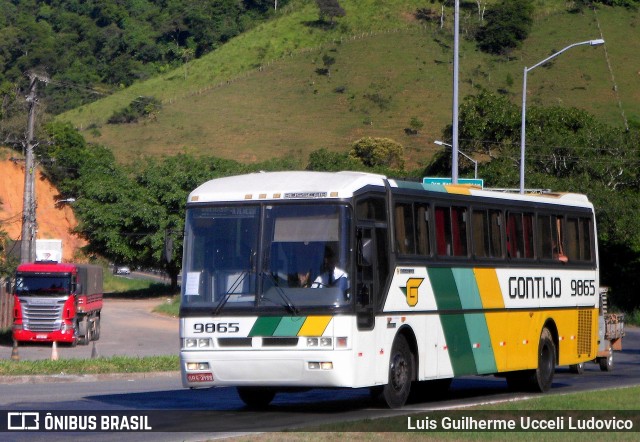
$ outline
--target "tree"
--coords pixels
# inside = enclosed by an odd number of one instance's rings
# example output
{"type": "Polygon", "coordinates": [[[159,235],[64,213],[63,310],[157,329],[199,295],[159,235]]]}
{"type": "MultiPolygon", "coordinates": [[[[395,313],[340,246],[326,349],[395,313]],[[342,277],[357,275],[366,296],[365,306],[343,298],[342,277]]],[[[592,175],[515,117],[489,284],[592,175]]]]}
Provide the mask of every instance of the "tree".
{"type": "MultiPolygon", "coordinates": [[[[590,198],[596,209],[601,269],[601,283],[611,287],[611,300],[616,306],[630,310],[640,307],[640,300],[635,294],[635,281],[640,270],[640,219],[637,215],[640,206],[640,132],[606,125],[585,111],[573,108],[552,107],[546,108],[532,106],[527,113],[527,137],[525,157],[526,183],[529,187],[584,193],[590,198]]],[[[459,137],[464,150],[468,152],[475,150],[489,154],[489,160],[480,165],[480,173],[489,187],[517,187],[519,179],[520,137],[520,109],[504,98],[484,91],[474,96],[466,97],[460,111],[459,137]]],[[[451,133],[449,126],[444,133],[451,133]]]]}
{"type": "Polygon", "coordinates": [[[346,15],[346,13],[337,0],[316,0],[316,3],[318,6],[320,14],[320,21],[326,21],[327,16],[331,24],[334,24],[335,17],[342,17],[346,15]]]}
{"type": "Polygon", "coordinates": [[[366,137],[360,139],[353,143],[349,155],[352,159],[358,159],[364,165],[368,167],[374,167],[379,166],[400,169],[404,169],[403,146],[393,140],[386,138],[378,138],[366,137]]]}
{"type": "Polygon", "coordinates": [[[479,48],[483,51],[494,54],[504,54],[515,48],[519,47],[522,41],[526,39],[531,29],[533,22],[533,13],[534,9],[532,0],[502,0],[487,9],[485,15],[486,22],[479,30],[476,36],[476,40],[479,48]]]}

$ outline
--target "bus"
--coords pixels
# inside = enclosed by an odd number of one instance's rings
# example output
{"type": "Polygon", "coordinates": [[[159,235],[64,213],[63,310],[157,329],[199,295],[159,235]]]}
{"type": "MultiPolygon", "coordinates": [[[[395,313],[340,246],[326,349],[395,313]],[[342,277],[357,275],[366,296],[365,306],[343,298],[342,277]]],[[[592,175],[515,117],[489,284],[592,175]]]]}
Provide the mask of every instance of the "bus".
{"type": "Polygon", "coordinates": [[[365,172],[262,172],[207,181],[189,194],[186,209],[180,316],[180,356],[182,384],[187,387],[235,386],[240,398],[249,407],[266,407],[278,392],[316,388],[367,388],[389,408],[402,407],[410,396],[420,398],[448,388],[453,377],[472,375],[496,375],[505,378],[509,387],[544,392],[550,388],[557,365],[577,367],[597,356],[599,277],[594,207],[584,195],[569,193],[518,194],[465,185],[429,184],[396,180],[365,172]]]}

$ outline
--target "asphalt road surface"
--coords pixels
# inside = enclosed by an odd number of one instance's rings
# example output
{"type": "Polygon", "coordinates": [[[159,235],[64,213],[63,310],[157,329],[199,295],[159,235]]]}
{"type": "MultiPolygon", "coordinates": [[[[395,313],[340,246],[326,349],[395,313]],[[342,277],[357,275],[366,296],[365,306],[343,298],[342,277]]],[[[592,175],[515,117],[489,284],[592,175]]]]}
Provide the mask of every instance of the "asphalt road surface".
{"type": "MultiPolygon", "coordinates": [[[[175,429],[177,424],[181,432],[125,433],[92,433],[90,439],[100,441],[152,441],[203,440],[250,432],[274,431],[342,421],[351,421],[398,415],[424,413],[496,401],[510,401],[528,395],[509,391],[504,379],[493,377],[469,377],[454,380],[451,390],[442,397],[418,398],[400,410],[387,410],[372,403],[367,389],[314,390],[292,393],[280,393],[266,410],[258,411],[247,409],[232,388],[184,389],[178,373],[151,373],[110,376],[71,376],[25,377],[12,380],[0,379],[0,411],[39,410],[58,412],[73,410],[105,413],[109,411],[151,413],[156,429],[175,429]],[[186,429],[199,432],[185,433],[186,429]]],[[[106,299],[102,332],[96,347],[101,356],[120,354],[139,355],[178,354],[178,320],[151,313],[152,307],[165,300],[128,300],[106,299]]],[[[601,372],[599,366],[593,363],[587,364],[583,375],[570,374],[566,367],[558,367],[550,395],[640,384],[640,328],[627,328],[622,352],[616,352],[613,372],[601,372]]],[[[2,440],[30,441],[87,440],[87,433],[0,433],[2,440]]],[[[51,350],[50,346],[29,346],[18,348],[22,359],[49,358],[51,350]]],[[[60,357],[90,357],[92,350],[90,346],[58,349],[60,357]]],[[[2,358],[10,357],[12,347],[1,347],[2,358]]]]}

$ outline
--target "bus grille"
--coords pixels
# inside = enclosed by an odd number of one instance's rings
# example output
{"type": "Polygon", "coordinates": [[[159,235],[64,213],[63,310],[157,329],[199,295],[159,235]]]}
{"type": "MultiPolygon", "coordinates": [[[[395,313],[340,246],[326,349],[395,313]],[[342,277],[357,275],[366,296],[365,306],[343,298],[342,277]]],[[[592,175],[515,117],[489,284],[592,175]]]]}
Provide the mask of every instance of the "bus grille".
{"type": "Polygon", "coordinates": [[[578,356],[585,355],[590,355],[591,351],[592,323],[592,310],[582,310],[578,312],[578,327],[577,346],[577,350],[578,356]]]}
{"type": "Polygon", "coordinates": [[[62,300],[55,304],[33,304],[29,303],[23,304],[23,325],[25,329],[35,332],[52,332],[60,329],[60,321],[64,300],[62,300]]]}

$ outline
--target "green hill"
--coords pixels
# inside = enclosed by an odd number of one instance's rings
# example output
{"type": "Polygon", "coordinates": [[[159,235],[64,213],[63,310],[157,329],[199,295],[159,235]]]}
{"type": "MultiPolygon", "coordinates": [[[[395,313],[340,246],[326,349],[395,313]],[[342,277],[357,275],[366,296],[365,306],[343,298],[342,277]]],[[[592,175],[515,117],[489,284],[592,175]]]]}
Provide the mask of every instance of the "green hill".
{"type": "MultiPolygon", "coordinates": [[[[446,12],[444,27],[415,19],[416,8],[428,6],[439,12],[439,3],[407,0],[354,0],[341,2],[347,13],[331,28],[318,23],[318,11],[314,1],[294,1],[282,12],[280,17],[234,39],[216,51],[164,75],[135,85],[111,96],[57,117],[82,129],[87,139],[110,147],[122,163],[130,163],[147,156],[169,155],[184,152],[253,162],[286,155],[305,162],[310,152],[318,149],[343,150],[361,136],[383,136],[404,144],[409,165],[427,161],[438,147],[433,144],[451,120],[453,38],[451,32],[453,19],[451,7],[446,12]],[[107,124],[105,120],[140,96],[152,96],[162,101],[162,110],[134,124],[107,124]],[[425,124],[416,136],[404,133],[413,117],[425,124]]],[[[587,9],[580,13],[568,13],[565,2],[537,0],[534,28],[522,48],[503,58],[480,53],[473,42],[462,37],[460,59],[460,99],[480,87],[506,94],[516,103],[521,101],[523,66],[530,66],[570,44],[595,38],[605,38],[606,46],[597,48],[584,46],[573,49],[547,65],[528,74],[528,104],[572,106],[585,109],[610,124],[623,126],[626,120],[640,121],[640,89],[636,87],[640,73],[640,16],[637,11],[599,6],[596,11],[587,9]]],[[[464,2],[461,24],[463,37],[480,23],[475,2],[464,2]]]]}

